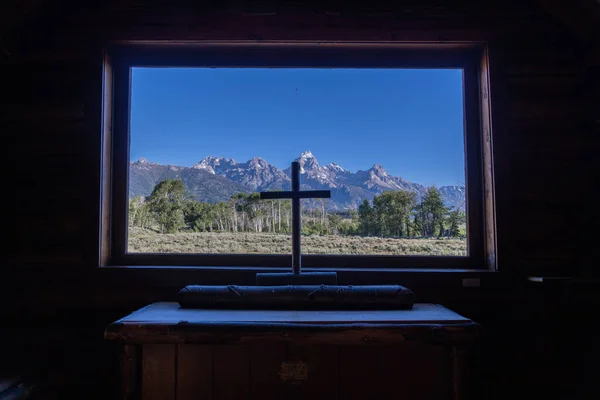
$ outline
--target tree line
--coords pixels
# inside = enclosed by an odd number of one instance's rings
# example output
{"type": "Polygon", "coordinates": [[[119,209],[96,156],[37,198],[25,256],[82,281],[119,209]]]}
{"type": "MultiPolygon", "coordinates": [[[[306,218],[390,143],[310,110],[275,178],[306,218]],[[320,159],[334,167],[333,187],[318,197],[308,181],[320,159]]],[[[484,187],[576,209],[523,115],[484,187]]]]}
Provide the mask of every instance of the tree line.
{"type": "MultiPolygon", "coordinates": [[[[185,188],[183,181],[168,179],[156,184],[150,196],[145,198],[137,196],[129,201],[129,226],[158,229],[160,233],[173,233],[181,231],[210,232],[256,232],[291,233],[291,200],[261,200],[258,193],[239,193],[232,196],[227,202],[209,203],[191,199],[185,188]]],[[[441,193],[432,186],[419,202],[415,193],[404,191],[389,191],[375,196],[372,201],[364,200],[355,211],[332,212],[327,210],[323,199],[312,200],[313,208],[302,207],[302,233],[307,234],[329,234],[396,237],[400,238],[417,237],[464,237],[465,213],[459,209],[453,210],[443,205],[441,193]]]]}
{"type": "Polygon", "coordinates": [[[358,229],[359,234],[366,236],[417,237],[460,237],[465,235],[466,214],[458,208],[454,210],[444,205],[442,195],[436,187],[430,187],[419,202],[416,193],[402,190],[396,191],[388,191],[374,197],[372,202],[365,200],[358,206],[358,218],[359,222],[358,229]]]}

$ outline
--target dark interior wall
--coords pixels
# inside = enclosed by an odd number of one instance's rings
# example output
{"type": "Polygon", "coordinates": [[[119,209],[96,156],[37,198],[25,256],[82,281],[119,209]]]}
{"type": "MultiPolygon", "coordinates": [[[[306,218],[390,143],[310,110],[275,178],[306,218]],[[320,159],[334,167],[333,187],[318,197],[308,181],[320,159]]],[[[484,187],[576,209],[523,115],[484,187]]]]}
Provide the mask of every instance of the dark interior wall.
{"type": "Polygon", "coordinates": [[[500,2],[496,5],[464,1],[449,6],[436,2],[373,2],[345,6],[327,3],[257,2],[231,2],[225,7],[216,3],[200,8],[156,2],[112,2],[113,6],[75,6],[48,1],[3,36],[0,79],[2,108],[0,126],[8,145],[4,156],[8,163],[8,260],[3,263],[3,298],[10,358],[20,368],[43,356],[70,367],[67,375],[55,379],[69,381],[69,374],[97,377],[79,379],[93,384],[110,375],[114,366],[101,339],[103,328],[113,319],[151,301],[172,297],[177,288],[166,279],[159,283],[143,275],[98,274],[97,268],[102,87],[102,48],[108,39],[266,39],[381,40],[488,40],[490,55],[499,269],[503,275],[484,280],[481,288],[461,288],[459,279],[449,279],[435,284],[412,287],[421,300],[445,304],[481,322],[488,329],[487,345],[480,349],[482,390],[491,396],[501,396],[519,384],[539,396],[540,390],[557,395],[556,385],[570,387],[584,378],[569,375],[560,367],[567,358],[545,359],[548,349],[561,353],[561,338],[582,339],[564,326],[576,306],[580,315],[593,308],[595,297],[581,297],[592,290],[579,287],[549,289],[533,287],[523,279],[529,275],[579,276],[593,274],[587,234],[594,206],[591,181],[594,161],[592,145],[599,128],[597,63],[588,61],[588,51],[577,38],[534,2],[500,2]],[[542,382],[558,374],[563,380],[550,388],[542,382]],[[560,302],[549,302],[558,295],[560,302]]]}

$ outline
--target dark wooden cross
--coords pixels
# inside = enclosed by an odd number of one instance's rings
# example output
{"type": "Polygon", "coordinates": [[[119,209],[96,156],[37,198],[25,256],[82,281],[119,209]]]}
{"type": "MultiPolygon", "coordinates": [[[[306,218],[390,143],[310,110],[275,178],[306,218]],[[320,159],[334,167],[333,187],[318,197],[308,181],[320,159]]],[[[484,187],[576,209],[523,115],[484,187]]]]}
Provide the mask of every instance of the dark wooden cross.
{"type": "Polygon", "coordinates": [[[292,203],[292,272],[299,275],[301,271],[301,243],[300,239],[301,233],[301,216],[300,199],[307,198],[331,198],[331,192],[327,190],[300,191],[300,166],[298,161],[293,161],[291,168],[291,191],[267,192],[260,192],[260,199],[291,199],[292,203]]]}

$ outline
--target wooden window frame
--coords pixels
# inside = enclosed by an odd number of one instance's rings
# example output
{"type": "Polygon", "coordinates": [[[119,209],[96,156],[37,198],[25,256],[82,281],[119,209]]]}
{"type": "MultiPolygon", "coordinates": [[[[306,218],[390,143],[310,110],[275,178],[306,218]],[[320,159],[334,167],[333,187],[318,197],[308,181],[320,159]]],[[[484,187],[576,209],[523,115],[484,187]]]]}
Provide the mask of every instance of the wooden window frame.
{"type": "Polygon", "coordinates": [[[489,98],[487,49],[485,43],[432,43],[331,42],[327,43],[281,42],[124,42],[112,44],[105,52],[103,86],[104,93],[101,179],[100,266],[107,267],[147,266],[152,267],[194,267],[212,270],[221,268],[280,269],[291,264],[291,255],[203,254],[159,254],[127,253],[127,233],[130,100],[131,96],[131,67],[279,67],[432,68],[459,68],[463,70],[463,89],[467,204],[468,256],[317,255],[303,255],[303,268],[310,270],[392,269],[415,270],[449,269],[462,270],[496,270],[493,176],[491,138],[491,114],[489,98]]]}

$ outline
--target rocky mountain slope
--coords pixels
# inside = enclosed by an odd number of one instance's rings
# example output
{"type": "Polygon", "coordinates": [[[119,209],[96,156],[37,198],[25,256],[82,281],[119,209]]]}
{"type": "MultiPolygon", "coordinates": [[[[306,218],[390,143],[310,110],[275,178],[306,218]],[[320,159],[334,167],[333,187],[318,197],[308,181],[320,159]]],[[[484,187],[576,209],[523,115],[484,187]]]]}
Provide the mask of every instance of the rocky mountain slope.
{"type": "MultiPolygon", "coordinates": [[[[181,178],[189,191],[197,200],[210,202],[227,201],[233,193],[275,190],[290,190],[290,168],[282,170],[258,157],[239,163],[232,159],[208,156],[190,167],[156,164],[143,159],[130,163],[129,180],[129,196],[146,196],[150,194],[155,184],[167,178],[181,178]]],[[[330,189],[333,197],[327,201],[329,209],[339,210],[355,208],[365,199],[371,200],[377,194],[390,190],[406,190],[417,193],[419,197],[425,193],[427,187],[390,174],[378,163],[368,170],[352,172],[335,163],[321,166],[311,151],[305,151],[297,159],[301,167],[301,186],[303,190],[318,189],[330,189]]],[[[461,186],[441,186],[440,190],[447,206],[465,208],[465,188],[461,186]]]]}

